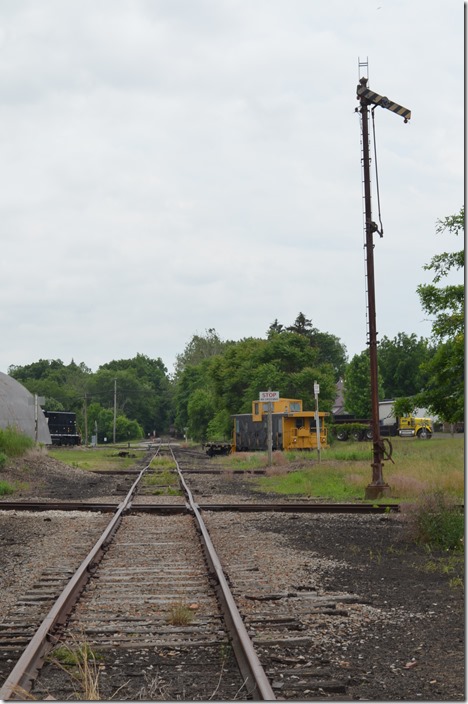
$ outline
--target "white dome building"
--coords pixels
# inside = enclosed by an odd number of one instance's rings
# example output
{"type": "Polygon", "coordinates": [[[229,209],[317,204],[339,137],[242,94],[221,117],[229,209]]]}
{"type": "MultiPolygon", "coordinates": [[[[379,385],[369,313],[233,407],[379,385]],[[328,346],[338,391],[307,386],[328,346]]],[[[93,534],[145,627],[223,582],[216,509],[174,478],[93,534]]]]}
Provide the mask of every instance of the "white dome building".
{"type": "Polygon", "coordinates": [[[0,428],[12,427],[17,429],[34,440],[46,444],[51,444],[51,438],[47,421],[42,410],[37,403],[37,438],[36,435],[36,416],[35,397],[24,386],[14,379],[6,374],[0,372],[0,428]]]}

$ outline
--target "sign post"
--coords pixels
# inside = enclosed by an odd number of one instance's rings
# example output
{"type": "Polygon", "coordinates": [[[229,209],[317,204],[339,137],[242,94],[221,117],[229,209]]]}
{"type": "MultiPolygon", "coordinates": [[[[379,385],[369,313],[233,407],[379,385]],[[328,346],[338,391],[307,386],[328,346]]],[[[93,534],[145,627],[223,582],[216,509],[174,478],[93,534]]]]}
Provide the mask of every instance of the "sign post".
{"type": "Polygon", "coordinates": [[[267,438],[268,460],[268,467],[272,466],[272,411],[273,403],[269,401],[268,405],[267,428],[267,438]]]}
{"type": "Polygon", "coordinates": [[[314,384],[315,404],[315,412],[316,430],[317,446],[318,458],[319,464],[321,461],[321,456],[320,433],[320,426],[318,401],[318,397],[320,390],[319,384],[315,380],[314,384]]]}
{"type": "Polygon", "coordinates": [[[263,402],[268,404],[267,427],[267,439],[268,461],[268,466],[272,466],[272,419],[273,401],[279,400],[279,392],[275,391],[268,390],[259,393],[259,400],[263,402]]]}

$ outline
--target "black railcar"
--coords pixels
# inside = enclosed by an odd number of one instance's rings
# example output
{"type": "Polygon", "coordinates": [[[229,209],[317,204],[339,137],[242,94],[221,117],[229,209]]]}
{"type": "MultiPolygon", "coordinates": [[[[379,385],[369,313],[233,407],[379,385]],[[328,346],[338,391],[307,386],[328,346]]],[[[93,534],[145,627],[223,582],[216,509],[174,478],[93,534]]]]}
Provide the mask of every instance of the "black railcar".
{"type": "Polygon", "coordinates": [[[51,438],[52,444],[60,446],[65,445],[73,446],[76,445],[81,445],[81,437],[77,430],[76,419],[76,413],[69,412],[49,411],[43,411],[47,421],[51,438]]]}

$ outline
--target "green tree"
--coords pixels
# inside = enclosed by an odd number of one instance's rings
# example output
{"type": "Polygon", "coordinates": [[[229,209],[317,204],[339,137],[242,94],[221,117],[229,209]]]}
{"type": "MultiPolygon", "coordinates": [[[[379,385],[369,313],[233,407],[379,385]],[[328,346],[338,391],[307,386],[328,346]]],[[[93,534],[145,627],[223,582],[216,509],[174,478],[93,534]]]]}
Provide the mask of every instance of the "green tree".
{"type": "Polygon", "coordinates": [[[321,409],[330,411],[335,393],[335,383],[332,365],[317,363],[318,351],[311,347],[307,337],[291,332],[273,333],[268,339],[247,338],[226,347],[223,354],[206,359],[199,365],[186,367],[178,378],[176,384],[176,405],[177,409],[176,424],[179,430],[189,426],[191,435],[196,439],[219,439],[222,435],[226,440],[230,437],[232,424],[231,415],[251,412],[252,402],[258,398],[260,391],[270,388],[279,391],[283,397],[303,399],[304,410],[314,409],[314,381],[319,382],[321,389],[321,409]]]}
{"type": "Polygon", "coordinates": [[[416,411],[417,405],[417,397],[402,397],[395,399],[393,406],[393,415],[398,418],[399,417],[414,415],[416,411]]]}
{"type": "Polygon", "coordinates": [[[108,408],[103,408],[98,402],[92,402],[88,408],[88,426],[90,431],[90,435],[94,434],[96,427],[97,429],[97,439],[100,443],[104,442],[104,438],[112,439],[113,435],[113,421],[114,415],[112,410],[108,408]]]}
{"type": "MultiPolygon", "coordinates": [[[[257,371],[262,362],[267,361],[262,359],[262,350],[267,345],[267,341],[256,338],[246,338],[227,348],[222,356],[214,358],[209,370],[216,395],[220,402],[220,407],[227,409],[230,413],[249,412],[249,402],[245,399],[246,392],[251,383],[253,374],[257,371]]],[[[275,379],[271,379],[271,384],[275,384],[275,379]]]]}
{"type": "Polygon", "coordinates": [[[309,320],[301,311],[292,325],[285,328],[277,319],[271,324],[268,330],[268,339],[272,339],[277,334],[284,334],[290,332],[295,333],[304,337],[309,341],[309,345],[317,351],[317,355],[316,360],[317,364],[331,364],[334,371],[335,381],[337,381],[343,376],[347,361],[347,351],[345,345],[342,344],[338,337],[327,332],[321,332],[315,327],[310,319],[309,320]]]}
{"type": "Polygon", "coordinates": [[[190,437],[198,441],[205,441],[207,438],[207,431],[208,425],[215,415],[215,402],[212,393],[206,389],[198,388],[191,395],[187,406],[188,422],[188,432],[190,437]]]}
{"type": "Polygon", "coordinates": [[[204,360],[223,353],[225,348],[229,343],[222,341],[218,334],[214,328],[210,328],[205,331],[205,335],[194,334],[186,346],[183,353],[176,355],[175,372],[177,378],[185,368],[189,366],[195,366],[199,364],[204,360]]]}
{"type": "Polygon", "coordinates": [[[267,333],[267,337],[270,338],[273,334],[282,332],[284,328],[282,324],[278,322],[278,319],[274,319],[276,320],[269,326],[267,333]]]}
{"type": "MultiPolygon", "coordinates": [[[[372,415],[371,384],[370,383],[370,357],[368,349],[353,357],[346,369],[344,380],[344,396],[345,408],[347,412],[359,418],[366,419],[370,419],[372,415]]],[[[379,398],[383,398],[382,387],[382,380],[379,372],[379,398]]]]}
{"type": "Polygon", "coordinates": [[[335,380],[338,381],[344,374],[347,362],[347,350],[345,345],[336,336],[326,332],[321,332],[317,330],[310,336],[310,343],[318,352],[318,364],[329,363],[333,367],[335,380]]]}
{"type": "Polygon", "coordinates": [[[334,394],[333,374],[330,365],[320,365],[317,360],[318,354],[309,344],[307,338],[296,333],[285,332],[273,336],[268,340],[258,340],[250,339],[242,341],[225,355],[221,363],[224,367],[223,372],[223,387],[221,391],[232,413],[247,412],[251,410],[252,401],[257,399],[260,391],[270,388],[279,391],[282,397],[302,398],[305,408],[313,408],[313,384],[316,379],[321,385],[321,394],[324,402],[333,398],[334,394]]]}
{"type": "Polygon", "coordinates": [[[306,318],[304,314],[300,312],[291,326],[287,327],[287,331],[310,337],[311,333],[314,329],[313,325],[311,320],[306,318]]]}
{"type": "Polygon", "coordinates": [[[215,414],[208,424],[206,432],[207,437],[212,441],[230,441],[232,437],[232,421],[230,413],[226,409],[222,409],[215,414]]]}
{"type": "Polygon", "coordinates": [[[41,360],[25,366],[10,366],[8,373],[32,393],[45,397],[44,409],[75,412],[77,416],[77,423],[79,428],[83,428],[83,401],[88,390],[92,374],[90,369],[83,363],[77,364],[72,360],[69,365],[65,365],[60,359],[54,360],[41,360]]]}
{"type": "Polygon", "coordinates": [[[175,401],[175,418],[174,423],[180,434],[184,434],[186,428],[190,428],[193,439],[201,439],[201,435],[206,434],[206,424],[203,428],[200,437],[197,436],[199,430],[198,426],[194,428],[190,423],[189,410],[189,403],[193,394],[199,389],[205,390],[212,387],[212,379],[209,370],[213,360],[207,359],[196,366],[187,366],[179,375],[176,380],[174,389],[175,401]]]}
{"type": "MultiPolygon", "coordinates": [[[[433,257],[428,265],[423,266],[425,270],[434,271],[433,284],[418,285],[417,289],[423,309],[427,314],[434,316],[432,320],[432,333],[439,340],[453,339],[459,334],[464,334],[464,287],[462,283],[440,287],[436,285],[452,271],[464,270],[464,249],[456,252],[444,252],[433,257]]],[[[436,229],[437,234],[447,233],[457,236],[464,231],[464,206],[459,213],[438,221],[436,229]]]]}
{"type": "MultiPolygon", "coordinates": [[[[454,252],[444,252],[433,257],[429,264],[425,265],[426,270],[434,272],[432,284],[419,285],[417,289],[423,310],[432,317],[432,330],[433,336],[438,345],[436,353],[423,367],[423,371],[428,375],[428,380],[419,401],[444,420],[450,422],[463,421],[464,413],[464,283],[437,286],[441,281],[450,274],[464,269],[464,249],[454,252]]],[[[436,229],[437,234],[459,235],[464,232],[464,206],[458,213],[438,221],[436,229]]]]}
{"type": "Polygon", "coordinates": [[[418,405],[426,407],[432,412],[446,422],[453,423],[463,421],[464,417],[464,363],[465,357],[463,336],[459,335],[454,340],[450,340],[440,345],[431,360],[424,367],[429,378],[424,389],[418,396],[418,405]]]}
{"type": "Polygon", "coordinates": [[[117,360],[101,365],[94,376],[91,384],[93,396],[103,405],[113,407],[114,387],[115,380],[117,387],[117,405],[118,411],[124,413],[126,417],[137,421],[143,428],[145,434],[155,431],[159,434],[167,431],[173,415],[173,393],[166,369],[161,359],[153,359],[138,353],[135,358],[117,360]]]}
{"type": "Polygon", "coordinates": [[[123,442],[133,440],[140,440],[143,436],[143,430],[136,420],[131,420],[123,415],[116,416],[116,442],[123,442]]]}
{"type": "Polygon", "coordinates": [[[422,367],[434,354],[435,349],[429,346],[429,342],[423,338],[418,339],[415,334],[408,335],[401,331],[392,341],[384,335],[378,347],[378,368],[382,377],[383,397],[389,399],[416,395],[422,390],[427,380],[427,375],[423,372],[422,367]]]}
{"type": "MultiPolygon", "coordinates": [[[[117,380],[117,416],[122,416],[126,422],[136,421],[139,426],[143,427],[146,434],[155,430],[159,433],[166,431],[172,418],[173,403],[171,386],[164,363],[159,359],[154,360],[144,355],[137,354],[134,359],[116,360],[102,365],[94,375],[84,363],[77,364],[72,360],[68,366],[60,360],[43,360],[24,366],[11,366],[9,370],[10,375],[19,381],[31,392],[45,397],[45,409],[71,411],[77,413],[77,423],[81,433],[84,434],[84,405],[96,403],[99,409],[108,409],[111,419],[111,427],[102,415],[99,419],[99,428],[105,428],[105,436],[112,435],[114,396],[114,384],[117,380]]],[[[95,418],[90,418],[88,407],[88,437],[92,432],[95,418]]],[[[128,436],[128,428],[124,433],[123,440],[128,436]]],[[[131,432],[141,432],[135,427],[131,432]]]]}
{"type": "Polygon", "coordinates": [[[8,370],[9,375],[16,379],[21,383],[35,379],[36,380],[42,380],[49,377],[55,371],[62,371],[65,367],[64,363],[59,359],[55,360],[46,360],[40,359],[39,361],[26,365],[21,366],[11,365],[8,370]]]}

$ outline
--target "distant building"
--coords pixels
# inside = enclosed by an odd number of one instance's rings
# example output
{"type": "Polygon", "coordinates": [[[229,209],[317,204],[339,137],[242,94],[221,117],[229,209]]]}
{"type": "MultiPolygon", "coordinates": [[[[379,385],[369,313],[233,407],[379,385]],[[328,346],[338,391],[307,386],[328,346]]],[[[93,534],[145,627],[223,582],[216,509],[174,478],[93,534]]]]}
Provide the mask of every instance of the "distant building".
{"type": "Polygon", "coordinates": [[[336,393],[334,402],[332,408],[332,413],[335,415],[340,415],[346,413],[344,406],[344,386],[343,381],[341,378],[336,384],[336,393]]]}
{"type": "MultiPolygon", "coordinates": [[[[0,428],[12,427],[22,432],[36,441],[36,418],[35,397],[24,386],[14,379],[6,374],[0,372],[0,428]]],[[[51,444],[51,438],[46,419],[41,408],[37,404],[37,441],[46,444],[51,444]]]]}

